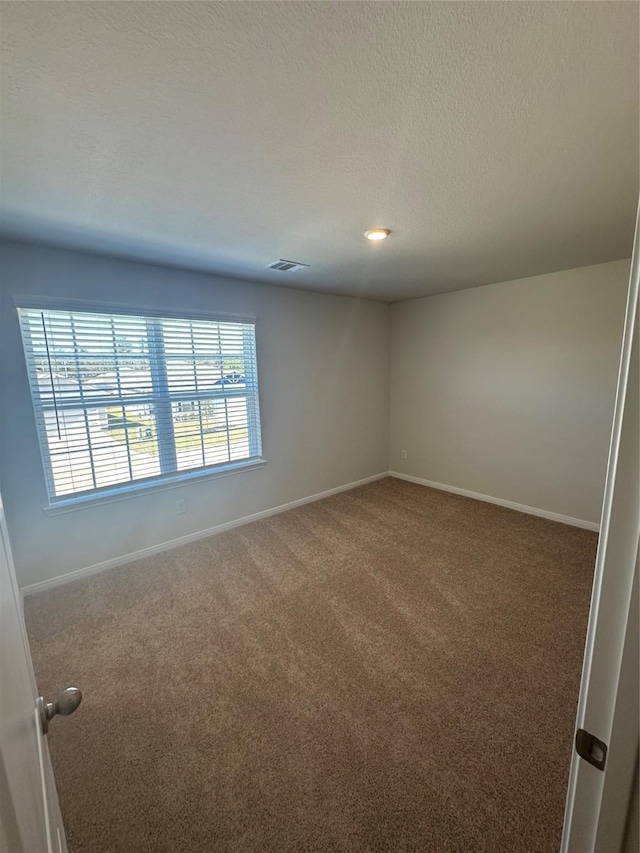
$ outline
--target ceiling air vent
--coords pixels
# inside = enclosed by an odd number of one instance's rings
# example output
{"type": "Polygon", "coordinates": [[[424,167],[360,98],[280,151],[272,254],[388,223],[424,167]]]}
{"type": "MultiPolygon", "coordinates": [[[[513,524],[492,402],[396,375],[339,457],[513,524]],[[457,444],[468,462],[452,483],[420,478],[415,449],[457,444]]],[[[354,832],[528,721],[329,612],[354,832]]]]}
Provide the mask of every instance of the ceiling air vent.
{"type": "Polygon", "coordinates": [[[311,265],[283,259],[279,259],[267,265],[267,268],[285,272],[295,272],[309,267],[311,265]]]}

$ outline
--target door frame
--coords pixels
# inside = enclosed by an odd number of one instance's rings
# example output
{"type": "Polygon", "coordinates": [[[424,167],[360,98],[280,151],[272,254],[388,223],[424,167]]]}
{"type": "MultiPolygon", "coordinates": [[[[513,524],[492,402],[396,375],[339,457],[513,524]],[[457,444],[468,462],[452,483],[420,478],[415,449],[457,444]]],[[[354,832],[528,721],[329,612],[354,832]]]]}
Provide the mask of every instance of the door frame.
{"type": "Polygon", "coordinates": [[[627,809],[632,795],[633,773],[627,773],[616,751],[621,742],[631,751],[638,745],[638,720],[636,715],[621,712],[621,704],[627,701],[637,666],[638,650],[634,649],[635,667],[628,664],[629,638],[637,625],[635,612],[631,611],[634,580],[637,571],[640,530],[638,399],[639,342],[638,297],[640,282],[640,205],[636,225],[607,472],[576,722],[576,730],[584,728],[610,747],[604,771],[597,769],[573,751],[560,853],[617,853],[621,848],[627,809]],[[622,664],[627,644],[627,663],[622,664]],[[610,796],[615,787],[617,796],[610,796]]]}

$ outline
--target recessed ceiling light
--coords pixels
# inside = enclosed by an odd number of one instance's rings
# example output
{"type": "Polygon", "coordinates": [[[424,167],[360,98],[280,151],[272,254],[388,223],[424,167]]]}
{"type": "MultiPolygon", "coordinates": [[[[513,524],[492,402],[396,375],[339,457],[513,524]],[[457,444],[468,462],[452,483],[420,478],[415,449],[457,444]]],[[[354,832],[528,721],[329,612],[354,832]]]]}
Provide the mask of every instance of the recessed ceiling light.
{"type": "Polygon", "coordinates": [[[385,239],[391,233],[389,229],[381,228],[374,228],[364,232],[364,236],[368,239],[372,241],[376,241],[385,239]]]}

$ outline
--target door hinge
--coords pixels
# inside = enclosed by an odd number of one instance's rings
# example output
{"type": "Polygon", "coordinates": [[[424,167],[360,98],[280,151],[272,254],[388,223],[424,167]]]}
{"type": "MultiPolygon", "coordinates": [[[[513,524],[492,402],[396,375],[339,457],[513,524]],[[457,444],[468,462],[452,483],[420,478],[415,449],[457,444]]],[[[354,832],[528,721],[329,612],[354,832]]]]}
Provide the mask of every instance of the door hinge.
{"type": "Polygon", "coordinates": [[[599,770],[604,771],[608,746],[592,734],[583,729],[578,729],[576,735],[575,742],[576,750],[579,756],[599,770]]]}

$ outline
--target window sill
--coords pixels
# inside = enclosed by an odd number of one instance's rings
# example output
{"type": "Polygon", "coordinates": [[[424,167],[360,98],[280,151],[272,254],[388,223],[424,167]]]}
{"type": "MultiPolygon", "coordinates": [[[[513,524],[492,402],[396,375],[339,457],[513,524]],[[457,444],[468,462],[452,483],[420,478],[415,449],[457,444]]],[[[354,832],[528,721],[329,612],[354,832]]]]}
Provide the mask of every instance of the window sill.
{"type": "Polygon", "coordinates": [[[43,507],[43,511],[50,516],[54,516],[115,502],[143,496],[147,494],[182,487],[191,483],[231,476],[238,473],[263,468],[266,464],[266,459],[260,458],[228,465],[204,471],[198,471],[180,474],[164,479],[117,488],[91,495],[61,500],[43,507]]]}

